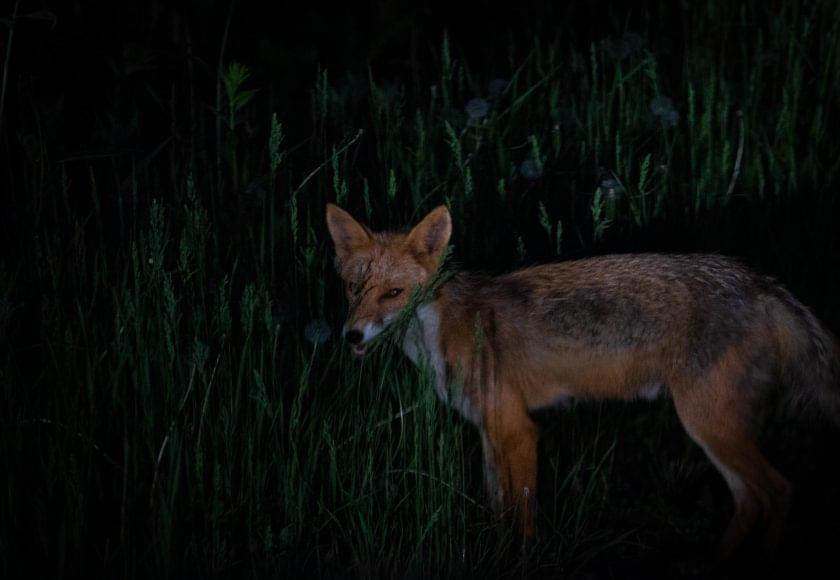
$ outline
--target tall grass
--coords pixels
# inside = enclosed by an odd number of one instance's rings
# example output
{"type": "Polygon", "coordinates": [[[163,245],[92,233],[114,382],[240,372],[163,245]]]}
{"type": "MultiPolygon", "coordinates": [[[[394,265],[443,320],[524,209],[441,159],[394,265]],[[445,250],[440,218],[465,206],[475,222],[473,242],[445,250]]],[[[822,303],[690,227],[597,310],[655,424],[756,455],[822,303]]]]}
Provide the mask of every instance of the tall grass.
{"type": "MultiPolygon", "coordinates": [[[[241,64],[221,63],[213,115],[180,96],[199,89],[175,86],[170,97],[171,132],[161,151],[129,160],[74,159],[50,162],[48,152],[15,168],[19,188],[11,246],[0,262],[0,379],[3,391],[0,438],[2,576],[30,569],[56,576],[129,576],[300,572],[368,576],[568,574],[663,540],[649,529],[675,516],[679,491],[716,481],[700,455],[679,432],[665,402],[641,406],[582,405],[545,424],[538,543],[523,558],[506,528],[497,525],[481,494],[480,445],[473,430],[435,400],[430,380],[389,347],[360,362],[351,358],[338,336],[344,308],[323,223],[325,201],[339,201],[377,229],[407,224],[441,201],[453,210],[457,256],[494,267],[592,252],[663,222],[689,226],[740,198],[757,207],[778,207],[807,191],[815,213],[830,207],[840,161],[840,140],[827,129],[840,123],[836,105],[840,74],[840,5],[819,2],[808,11],[791,1],[771,15],[756,1],[732,7],[684,2],[687,26],[667,65],[645,44],[646,32],[615,31],[600,44],[568,47],[559,39],[537,39],[522,58],[495,66],[500,79],[484,78],[460,60],[458,43],[444,35],[422,89],[370,73],[361,97],[335,83],[326,69],[314,77],[310,111],[275,111],[241,64]],[[650,473],[634,483],[654,496],[664,480],[664,497],[639,502],[623,486],[616,457],[628,438],[634,438],[640,464],[650,457],[650,473]],[[309,135],[286,135],[287,119],[310,114],[313,123],[309,135]]],[[[706,546],[728,505],[713,507],[693,502],[684,544],[706,546]]]]}

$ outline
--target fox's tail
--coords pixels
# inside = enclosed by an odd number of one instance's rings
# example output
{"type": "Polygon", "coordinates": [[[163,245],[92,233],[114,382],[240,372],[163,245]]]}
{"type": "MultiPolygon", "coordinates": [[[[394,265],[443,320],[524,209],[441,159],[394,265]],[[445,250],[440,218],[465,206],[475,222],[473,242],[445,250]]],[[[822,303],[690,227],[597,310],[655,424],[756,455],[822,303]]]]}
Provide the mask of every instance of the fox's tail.
{"type": "Polygon", "coordinates": [[[771,292],[774,299],[770,311],[776,336],[780,350],[780,367],[783,382],[792,388],[790,392],[794,404],[808,406],[816,404],[836,423],[840,426],[840,344],[828,329],[816,318],[812,312],[784,288],[774,285],[771,292]]]}

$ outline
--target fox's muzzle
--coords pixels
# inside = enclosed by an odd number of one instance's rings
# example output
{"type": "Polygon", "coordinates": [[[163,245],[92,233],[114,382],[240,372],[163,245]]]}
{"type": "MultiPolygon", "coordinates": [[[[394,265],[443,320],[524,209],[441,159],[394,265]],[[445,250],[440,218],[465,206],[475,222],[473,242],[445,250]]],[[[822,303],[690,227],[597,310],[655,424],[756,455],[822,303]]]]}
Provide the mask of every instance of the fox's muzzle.
{"type": "Polygon", "coordinates": [[[363,333],[354,329],[350,329],[352,330],[347,331],[344,336],[347,341],[352,345],[356,345],[360,343],[364,337],[363,333]]]}
{"type": "Polygon", "coordinates": [[[367,351],[367,346],[363,342],[365,339],[365,332],[352,328],[345,332],[344,337],[346,341],[350,344],[353,355],[359,358],[364,357],[367,351]]]}

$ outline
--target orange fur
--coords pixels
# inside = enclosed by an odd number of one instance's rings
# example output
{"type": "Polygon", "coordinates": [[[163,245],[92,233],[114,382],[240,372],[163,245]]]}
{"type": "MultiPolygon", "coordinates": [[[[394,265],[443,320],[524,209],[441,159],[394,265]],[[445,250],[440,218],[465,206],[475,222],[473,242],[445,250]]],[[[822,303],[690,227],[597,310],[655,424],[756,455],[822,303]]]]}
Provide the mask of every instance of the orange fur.
{"type": "MultiPolygon", "coordinates": [[[[802,305],[772,280],[752,273],[734,260],[714,255],[648,255],[609,256],[533,267],[494,278],[458,272],[437,289],[432,299],[418,308],[401,345],[411,359],[434,370],[438,397],[456,407],[481,433],[485,464],[485,479],[492,504],[501,514],[512,514],[520,532],[528,538],[534,534],[538,433],[529,413],[568,397],[601,398],[648,397],[668,389],[683,425],[725,478],[735,501],[735,513],[718,547],[722,557],[731,555],[760,520],[764,524],[766,548],[771,552],[778,542],[790,501],[791,485],[767,463],[754,442],[762,387],[777,377],[790,381],[796,395],[834,405],[840,399],[833,385],[838,375],[837,342],[802,305]]],[[[336,247],[336,263],[351,306],[344,330],[356,356],[364,356],[371,340],[396,319],[409,300],[412,289],[428,285],[451,235],[451,219],[445,206],[436,208],[408,233],[373,233],[338,207],[327,204],[327,223],[336,247]]]]}

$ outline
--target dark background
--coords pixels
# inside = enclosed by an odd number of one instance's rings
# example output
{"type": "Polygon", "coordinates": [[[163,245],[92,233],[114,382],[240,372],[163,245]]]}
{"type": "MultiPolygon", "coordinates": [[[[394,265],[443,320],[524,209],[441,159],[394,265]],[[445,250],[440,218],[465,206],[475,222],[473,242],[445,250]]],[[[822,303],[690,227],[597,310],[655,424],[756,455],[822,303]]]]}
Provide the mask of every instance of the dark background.
{"type": "MultiPolygon", "coordinates": [[[[322,70],[355,111],[365,111],[369,72],[383,85],[403,86],[406,116],[425,104],[439,67],[442,37],[446,31],[456,58],[471,71],[475,96],[482,96],[489,80],[506,77],[540,39],[553,39],[558,49],[582,54],[629,31],[645,30],[641,42],[659,62],[665,92],[683,85],[688,39],[704,39],[708,52],[741,63],[736,39],[774,33],[771,24],[785,2],[765,2],[743,19],[721,20],[715,29],[698,29],[684,3],[528,2],[500,8],[496,2],[348,2],[260,3],[240,1],[145,2],[19,1],[13,44],[5,28],[0,39],[0,55],[11,51],[0,145],[0,241],[6,249],[5,268],[15,274],[11,300],[22,304],[2,341],[6,371],[2,376],[9,401],[4,429],[11,433],[13,422],[53,410],[49,390],[23,391],[28,382],[43,383],[60,374],[44,346],[40,298],[51,290],[34,272],[33,238],[54,234],[63,241],[72,236],[73,226],[47,211],[36,223],[32,185],[43,173],[45,208],[60,197],[62,179],[67,184],[69,212],[82,216],[95,210],[88,191],[91,171],[112,176],[100,182],[103,220],[85,243],[118,261],[131,226],[123,225],[120,202],[134,167],[147,172],[136,183],[137,204],[130,218],[146,219],[154,198],[182,205],[184,193],[166,189],[166,165],[185,167],[191,154],[197,157],[199,195],[213,198],[214,247],[222,257],[208,262],[210,296],[240,248],[247,246],[244,229],[262,220],[240,201],[251,187],[214,186],[216,75],[225,29],[229,25],[223,60],[245,63],[252,74],[246,86],[258,90],[239,136],[239,146],[252,147],[253,184],[265,181],[269,114],[277,112],[284,125],[290,181],[300,182],[329,148],[313,137],[312,90],[322,70]]],[[[577,211],[548,200],[549,209],[561,215],[568,229],[561,258],[630,251],[717,252],[737,256],[759,271],[777,277],[836,332],[840,327],[840,228],[837,224],[838,136],[830,130],[818,166],[823,172],[788,194],[767,200],[740,186],[730,204],[691,216],[673,199],[662,217],[641,228],[619,219],[607,236],[593,241],[583,217],[603,172],[599,160],[561,157],[540,186],[514,185],[515,193],[569,191],[580,198],[577,211]]],[[[770,457],[801,488],[792,518],[793,529],[803,535],[792,538],[785,570],[794,570],[796,561],[831,561],[839,533],[837,430],[818,419],[795,420],[778,416],[765,435],[770,457]]],[[[467,207],[456,225],[455,250],[459,263],[494,273],[558,258],[542,238],[536,203],[524,196],[503,206],[467,207]],[[517,253],[518,237],[528,246],[527,256],[517,253]]],[[[298,337],[309,318],[321,315],[331,322],[341,320],[340,289],[328,266],[318,296],[337,306],[318,306],[306,277],[273,277],[264,285],[276,295],[290,335],[298,337]]],[[[3,527],[4,547],[16,549],[9,570],[39,569],[39,560],[53,555],[38,545],[12,541],[15,533],[28,540],[39,536],[39,526],[58,528],[57,520],[22,521],[27,505],[19,505],[3,527]]],[[[673,539],[665,537],[637,569],[636,555],[592,565],[592,577],[624,577],[668,563],[673,539]]],[[[362,216],[361,177],[379,172],[374,144],[366,138],[352,162],[350,211],[362,216]]],[[[330,252],[319,216],[323,202],[334,198],[327,178],[307,200],[307,227],[317,234],[317,259],[328,263],[330,252]]],[[[626,464],[618,495],[656,494],[650,479],[633,472],[636,440],[617,440],[626,464]]],[[[639,432],[660,427],[675,438],[682,436],[675,418],[644,408],[637,422],[631,411],[608,410],[639,432]]],[[[376,230],[417,218],[409,204],[397,199],[393,208],[375,204],[368,218],[376,230]]],[[[674,528],[691,521],[697,489],[675,499],[674,528]]],[[[23,464],[51,446],[47,439],[16,446],[19,473],[27,473],[23,464]]],[[[240,295],[249,277],[260,275],[260,263],[241,260],[233,284],[240,295]]],[[[832,2],[802,2],[801,12],[813,18],[835,14],[832,2]]],[[[373,127],[349,121],[330,128],[337,143],[361,128],[371,135],[373,127]]],[[[822,70],[816,51],[805,74],[806,96],[822,70]]],[[[704,6],[707,15],[736,15],[739,9],[709,0],[704,6]]],[[[723,483],[712,474],[703,480],[717,500],[728,502],[723,483]]],[[[822,99],[831,106],[824,123],[839,120],[837,87],[822,99]]],[[[120,447],[103,427],[97,434],[110,454],[118,457],[120,447]]],[[[661,448],[679,454],[685,441],[665,438],[661,448]]],[[[98,568],[68,560],[69,576],[98,568]]],[[[95,562],[105,531],[81,560],[95,562]]],[[[75,289],[59,285],[55,295],[71,301],[75,289]]],[[[442,202],[449,183],[426,201],[426,205],[442,202]]],[[[780,50],[767,49],[767,62],[787,58],[780,50]]],[[[0,17],[10,19],[15,3],[0,6],[0,17]]],[[[104,491],[103,509],[115,509],[116,500],[104,491]]],[[[372,180],[372,188],[381,200],[385,180],[372,180]]],[[[297,268],[290,257],[278,269],[297,268]]],[[[44,513],[64,504],[45,502],[44,513]]],[[[726,519],[723,511],[715,515],[718,528],[726,519]]],[[[583,420],[595,420],[594,412],[583,410],[583,420]]],[[[68,251],[63,268],[75,267],[68,251]]],[[[106,327],[110,312],[99,312],[106,327]]],[[[801,140],[810,139],[803,124],[801,140]]]]}
{"type": "MultiPolygon", "coordinates": [[[[172,111],[184,111],[186,101],[209,118],[215,105],[216,70],[228,15],[230,19],[224,61],[246,62],[251,74],[248,86],[258,88],[255,106],[263,116],[279,111],[290,139],[296,140],[288,155],[306,165],[309,155],[311,88],[325,69],[338,90],[365,99],[369,70],[386,83],[407,85],[405,111],[425,102],[440,52],[440,40],[446,30],[460,60],[480,79],[504,78],[511,62],[519,63],[539,39],[554,39],[559,47],[581,52],[593,44],[601,46],[628,31],[646,30],[641,46],[655,55],[663,70],[664,90],[675,89],[684,79],[682,68],[686,39],[699,37],[738,62],[734,39],[753,36],[777,14],[782,2],[767,2],[744,23],[723,21],[717,30],[694,29],[688,12],[680,3],[532,2],[503,8],[491,2],[460,3],[408,2],[318,3],[234,3],[232,11],[226,2],[64,2],[53,4],[28,0],[20,2],[18,13],[38,16],[18,19],[6,106],[4,139],[9,197],[20,202],[14,167],[24,161],[35,136],[45,144],[52,162],[108,158],[124,166],[131,155],[141,159],[153,153],[172,134],[172,111]]],[[[730,207],[706,214],[689,224],[676,220],[663,220],[644,230],[624,230],[593,251],[716,251],[740,256],[769,274],[780,276],[811,304],[838,312],[824,296],[838,288],[836,268],[821,268],[837,249],[834,223],[836,171],[830,161],[837,148],[832,139],[825,149],[825,176],[770,205],[753,203],[749,191],[738,190],[730,207]],[[827,211],[814,211],[815,203],[827,203],[827,211]]],[[[495,258],[501,255],[515,260],[509,238],[500,237],[499,247],[475,248],[467,240],[462,258],[488,270],[504,269],[495,258]]],[[[600,167],[580,159],[570,168],[579,175],[559,178],[561,184],[588,188],[597,183],[600,167]]],[[[181,116],[181,137],[212,139],[212,135],[198,134],[194,117],[187,123],[181,116]]],[[[819,16],[831,2],[802,3],[802,14],[819,16]]],[[[252,141],[265,142],[265,123],[247,128],[252,141]]],[[[815,53],[807,72],[809,85],[816,81],[820,64],[815,53]]],[[[519,208],[523,219],[533,220],[526,229],[538,229],[531,208],[519,208]]],[[[574,242],[566,247],[571,255],[592,254],[593,248],[575,248],[574,242]]],[[[712,18],[727,11],[711,2],[705,8],[712,18]]],[[[785,56],[769,48],[763,58],[772,63],[785,56]]],[[[535,249],[535,259],[550,259],[535,249]]]]}

